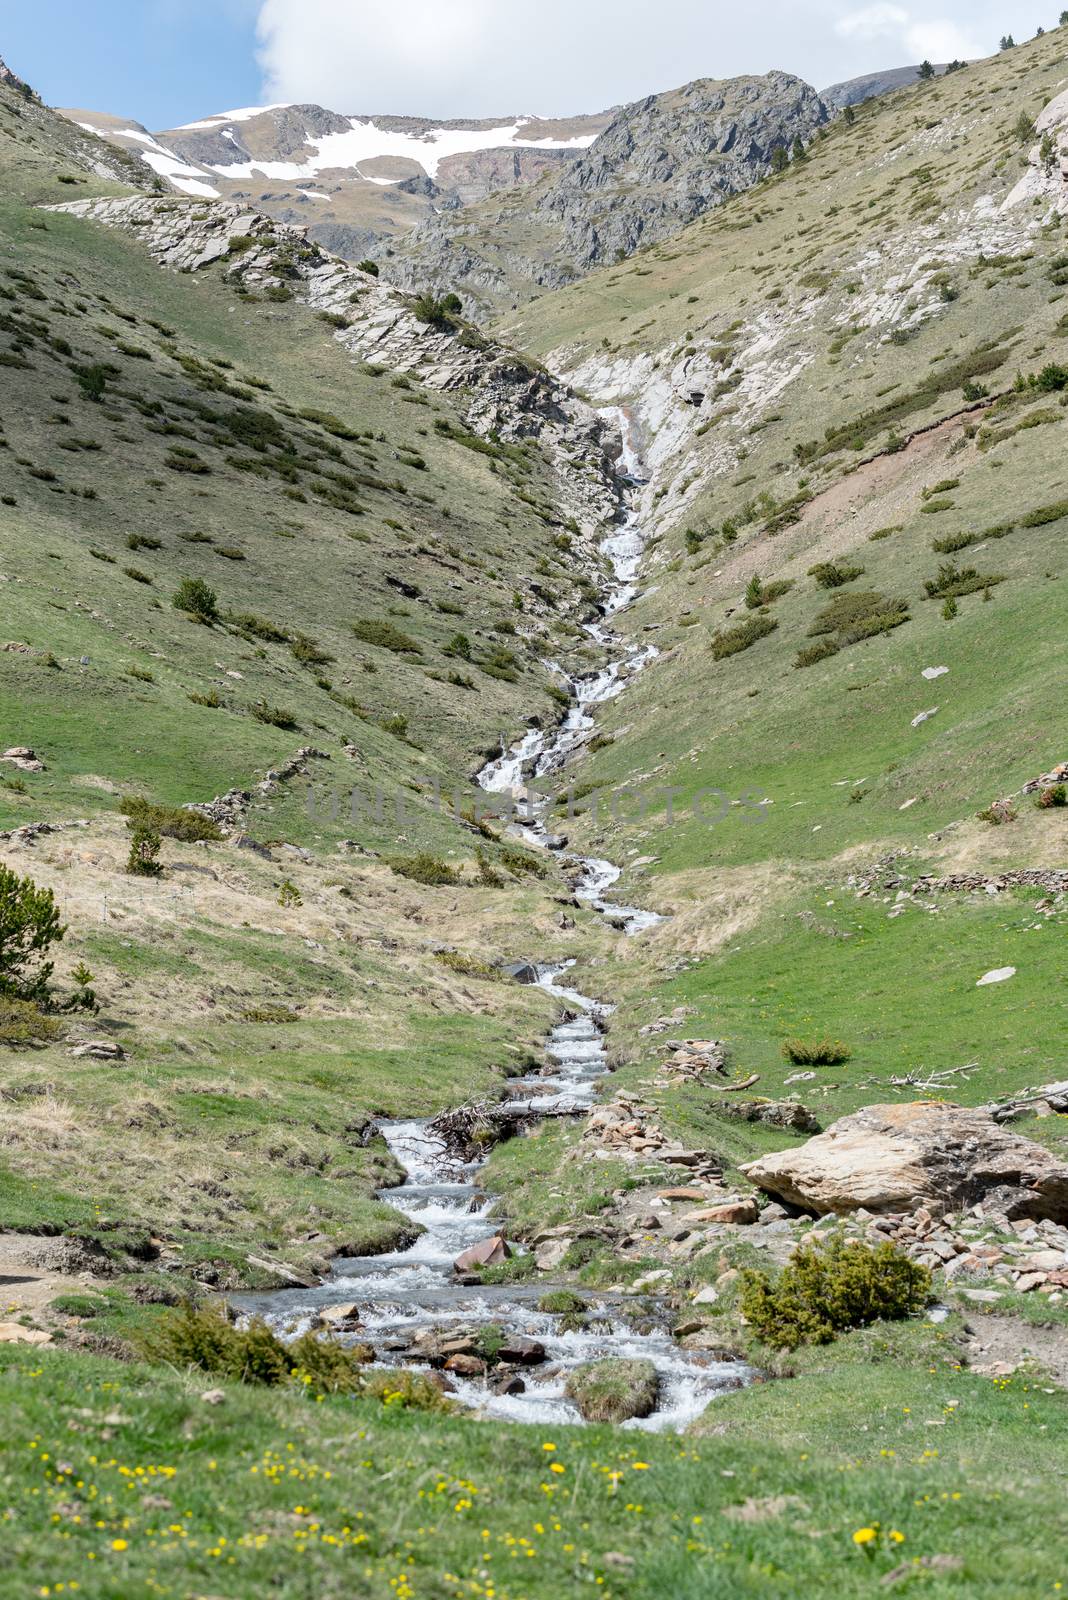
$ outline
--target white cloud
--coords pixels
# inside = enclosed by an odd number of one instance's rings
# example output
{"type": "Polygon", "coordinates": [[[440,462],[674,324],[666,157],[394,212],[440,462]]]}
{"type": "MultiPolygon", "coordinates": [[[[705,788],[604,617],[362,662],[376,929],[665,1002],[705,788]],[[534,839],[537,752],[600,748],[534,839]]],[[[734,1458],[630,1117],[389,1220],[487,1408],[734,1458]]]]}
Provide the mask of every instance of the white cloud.
{"type": "Polygon", "coordinates": [[[316,102],[349,114],[505,117],[526,113],[561,114],[602,109],[704,76],[723,77],[778,68],[798,74],[819,87],[842,78],[919,61],[977,56],[994,50],[1008,21],[1021,39],[1049,18],[1044,0],[1009,0],[1010,19],[1005,12],[1006,0],[936,0],[936,15],[924,13],[922,0],[873,0],[868,6],[845,0],[760,0],[746,8],[726,0],[541,0],[533,7],[514,0],[259,0],[258,25],[265,100],[316,102]],[[1035,6],[1033,19],[1020,15],[1035,6]]]}
{"type": "Polygon", "coordinates": [[[909,23],[909,14],[901,7],[893,4],[882,3],[869,6],[859,11],[846,13],[834,23],[835,32],[841,37],[867,40],[898,33],[909,23]]]}
{"type": "Polygon", "coordinates": [[[985,53],[984,43],[972,28],[947,16],[919,18],[901,5],[881,1],[857,11],[848,12],[834,22],[834,31],[841,38],[865,43],[886,41],[900,50],[903,61],[973,59],[985,53]]]}

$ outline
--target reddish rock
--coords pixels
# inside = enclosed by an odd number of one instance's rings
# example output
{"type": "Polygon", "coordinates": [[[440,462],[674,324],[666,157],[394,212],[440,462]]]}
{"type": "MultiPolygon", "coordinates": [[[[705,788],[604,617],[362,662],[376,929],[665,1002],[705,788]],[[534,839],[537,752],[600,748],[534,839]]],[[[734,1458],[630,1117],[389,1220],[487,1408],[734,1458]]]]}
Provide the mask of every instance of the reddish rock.
{"type": "Polygon", "coordinates": [[[720,1223],[738,1225],[750,1225],[758,1220],[759,1212],[756,1201],[749,1199],[731,1201],[720,1205],[705,1208],[687,1216],[686,1221],[693,1224],[720,1223]]]}
{"type": "Polygon", "coordinates": [[[462,1377],[476,1377],[484,1375],[486,1368],[484,1361],[477,1356],[462,1354],[457,1354],[450,1357],[444,1364],[445,1370],[462,1377]]]}
{"type": "Polygon", "coordinates": [[[462,1253],[454,1260],[454,1269],[459,1272],[466,1272],[477,1267],[501,1264],[510,1257],[513,1251],[504,1237],[499,1234],[479,1242],[462,1253]]]}

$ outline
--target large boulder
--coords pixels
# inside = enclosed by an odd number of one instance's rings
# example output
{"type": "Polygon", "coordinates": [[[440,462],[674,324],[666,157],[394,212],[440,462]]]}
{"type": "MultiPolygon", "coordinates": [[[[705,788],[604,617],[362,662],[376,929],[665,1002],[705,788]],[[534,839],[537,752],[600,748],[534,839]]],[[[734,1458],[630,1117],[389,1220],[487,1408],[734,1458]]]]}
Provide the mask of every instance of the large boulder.
{"type": "Polygon", "coordinates": [[[1068,1166],[1037,1144],[999,1125],[987,1111],[945,1103],[924,1101],[898,1105],[873,1105],[847,1116],[801,1146],[770,1154],[748,1164],[743,1170],[762,1189],[796,1207],[821,1214],[850,1212],[862,1207],[872,1212],[913,1210],[922,1204],[942,1212],[982,1203],[986,1209],[1013,1218],[1049,1219],[1068,1224],[1068,1166]]]}

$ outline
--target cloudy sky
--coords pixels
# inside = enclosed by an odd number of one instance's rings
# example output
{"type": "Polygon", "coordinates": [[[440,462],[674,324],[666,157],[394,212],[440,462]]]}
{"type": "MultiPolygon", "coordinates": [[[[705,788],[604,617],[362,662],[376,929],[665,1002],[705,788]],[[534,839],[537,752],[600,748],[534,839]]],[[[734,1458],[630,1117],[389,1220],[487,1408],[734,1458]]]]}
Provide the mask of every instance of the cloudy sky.
{"type": "Polygon", "coordinates": [[[15,5],[0,30],[0,51],[51,103],[114,110],[158,130],[218,110],[267,101],[314,101],[347,113],[425,114],[439,117],[599,110],[701,76],[723,76],[779,68],[797,73],[820,88],[847,76],[922,60],[971,59],[993,52],[1006,31],[1020,40],[1057,24],[1063,0],[749,0],[532,0],[210,0],[39,0],[15,5]]]}

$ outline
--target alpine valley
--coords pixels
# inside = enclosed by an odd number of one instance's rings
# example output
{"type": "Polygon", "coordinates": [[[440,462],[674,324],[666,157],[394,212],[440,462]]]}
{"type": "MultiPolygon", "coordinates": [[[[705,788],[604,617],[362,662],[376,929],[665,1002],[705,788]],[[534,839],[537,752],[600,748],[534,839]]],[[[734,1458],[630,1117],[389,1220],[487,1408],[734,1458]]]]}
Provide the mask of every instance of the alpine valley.
{"type": "Polygon", "coordinates": [[[228,110],[157,132],[114,112],[55,108],[0,61],[0,1512],[4,1596],[457,1600],[730,1600],[757,1595],[1022,1600],[1068,1583],[1068,436],[1068,14],[980,61],[888,68],[818,91],[789,72],[696,81],[603,112],[442,120],[286,104],[228,110]]]}

